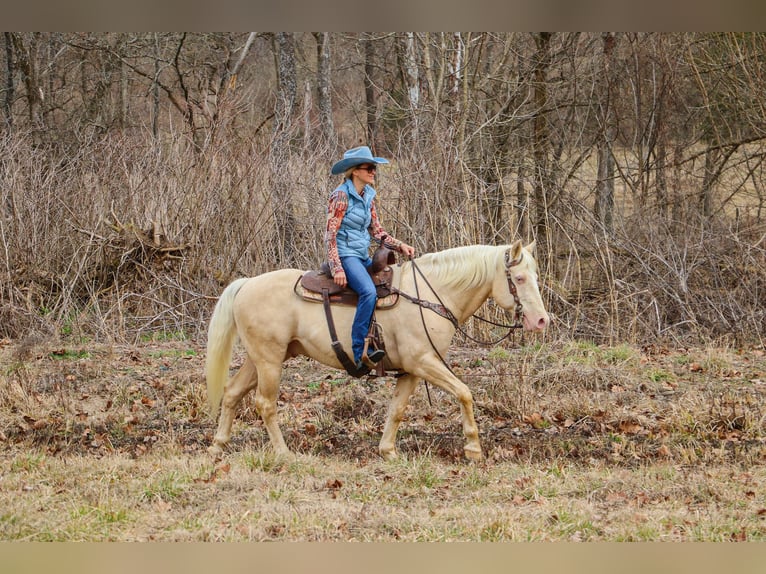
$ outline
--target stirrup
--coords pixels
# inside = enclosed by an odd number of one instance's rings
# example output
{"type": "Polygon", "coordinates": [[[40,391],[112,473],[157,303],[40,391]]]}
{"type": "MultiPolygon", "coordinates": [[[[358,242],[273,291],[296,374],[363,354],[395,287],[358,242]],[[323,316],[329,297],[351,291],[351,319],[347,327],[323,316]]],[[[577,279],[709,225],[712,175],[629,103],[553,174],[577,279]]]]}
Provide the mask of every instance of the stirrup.
{"type": "Polygon", "coordinates": [[[378,363],[384,359],[386,355],[385,351],[381,349],[376,349],[371,352],[367,353],[366,358],[368,360],[374,364],[378,363]]]}
{"type": "Polygon", "coordinates": [[[361,363],[373,370],[377,368],[379,363],[385,358],[386,354],[383,349],[376,349],[371,346],[372,340],[372,336],[366,337],[361,359],[358,364],[361,363]]]}

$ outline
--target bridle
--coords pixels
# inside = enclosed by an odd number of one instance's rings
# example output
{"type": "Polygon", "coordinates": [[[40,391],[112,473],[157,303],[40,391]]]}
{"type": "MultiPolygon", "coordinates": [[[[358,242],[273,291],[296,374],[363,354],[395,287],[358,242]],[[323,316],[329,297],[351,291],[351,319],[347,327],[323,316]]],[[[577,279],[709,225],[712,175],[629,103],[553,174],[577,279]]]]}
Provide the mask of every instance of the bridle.
{"type": "Polygon", "coordinates": [[[517,259],[511,260],[510,257],[510,248],[504,253],[505,271],[509,290],[515,301],[514,318],[515,324],[509,328],[523,328],[523,306],[518,295],[516,286],[512,279],[511,268],[521,264],[523,257],[523,251],[517,259]]]}
{"type": "Polygon", "coordinates": [[[493,346],[510,336],[511,332],[515,329],[523,328],[523,305],[518,295],[517,287],[512,279],[511,268],[517,266],[522,262],[523,254],[520,254],[518,258],[511,260],[510,248],[505,251],[504,257],[505,271],[509,292],[513,296],[515,304],[514,311],[514,323],[510,325],[497,323],[474,314],[473,318],[497,327],[508,329],[508,333],[493,341],[482,341],[470,335],[463,329],[454,313],[446,306],[421,270],[416,264],[414,258],[411,262],[413,273],[413,279],[416,295],[412,296],[396,289],[391,289],[421,308],[421,318],[427,335],[428,331],[425,327],[425,320],[423,316],[422,309],[426,308],[449,320],[458,332],[472,341],[484,346],[493,346]],[[438,300],[438,304],[420,298],[417,274],[420,276],[438,300]]]}

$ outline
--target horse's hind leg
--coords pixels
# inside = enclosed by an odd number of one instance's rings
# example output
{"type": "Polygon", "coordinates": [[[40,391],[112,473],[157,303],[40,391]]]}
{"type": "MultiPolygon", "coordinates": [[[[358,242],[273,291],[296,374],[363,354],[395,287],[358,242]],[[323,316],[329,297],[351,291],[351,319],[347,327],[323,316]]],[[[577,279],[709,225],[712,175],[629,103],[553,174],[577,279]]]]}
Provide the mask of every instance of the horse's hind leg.
{"type": "Polygon", "coordinates": [[[219,456],[230,440],[233,421],[236,413],[236,409],[243,397],[258,384],[258,376],[253,363],[248,357],[239,370],[226,386],[222,400],[221,409],[217,431],[212,444],[208,450],[212,455],[219,456]]]}
{"type": "Polygon", "coordinates": [[[292,455],[285,442],[278,423],[277,408],[277,401],[282,369],[282,363],[258,361],[257,366],[259,382],[255,398],[255,406],[265,425],[271,441],[273,449],[278,456],[292,455]]]}
{"type": "Polygon", "coordinates": [[[387,460],[393,460],[398,456],[395,445],[396,435],[400,424],[403,419],[409,400],[415,389],[419,379],[412,375],[406,375],[398,380],[397,384],[394,391],[394,395],[390,403],[385,425],[379,446],[379,452],[382,457],[387,460]]]}

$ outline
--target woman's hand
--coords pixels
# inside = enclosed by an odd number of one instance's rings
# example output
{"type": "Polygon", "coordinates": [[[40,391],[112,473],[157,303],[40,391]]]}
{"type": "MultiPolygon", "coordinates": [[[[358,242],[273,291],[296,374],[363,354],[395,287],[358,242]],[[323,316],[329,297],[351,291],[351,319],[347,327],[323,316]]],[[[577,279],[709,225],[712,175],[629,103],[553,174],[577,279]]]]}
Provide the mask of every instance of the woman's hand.
{"type": "Polygon", "coordinates": [[[399,251],[404,255],[405,255],[411,258],[414,256],[415,252],[415,248],[407,244],[403,243],[399,246],[399,251]]]}
{"type": "Polygon", "coordinates": [[[346,273],[342,270],[340,270],[335,273],[333,277],[334,283],[342,287],[345,287],[347,283],[346,273]]]}

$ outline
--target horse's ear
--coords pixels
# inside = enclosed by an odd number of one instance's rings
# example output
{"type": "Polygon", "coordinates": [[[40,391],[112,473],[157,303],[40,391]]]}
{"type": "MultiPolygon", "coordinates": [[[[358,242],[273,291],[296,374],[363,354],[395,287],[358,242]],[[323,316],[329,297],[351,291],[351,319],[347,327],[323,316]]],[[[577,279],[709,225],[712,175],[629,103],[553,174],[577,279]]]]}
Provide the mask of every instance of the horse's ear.
{"type": "Polygon", "coordinates": [[[526,246],[526,249],[530,254],[535,255],[536,251],[536,240],[533,240],[530,244],[526,246]]]}
{"type": "Polygon", "coordinates": [[[510,249],[511,251],[511,255],[510,260],[515,262],[520,260],[522,253],[522,241],[519,239],[513,243],[510,249]]]}

